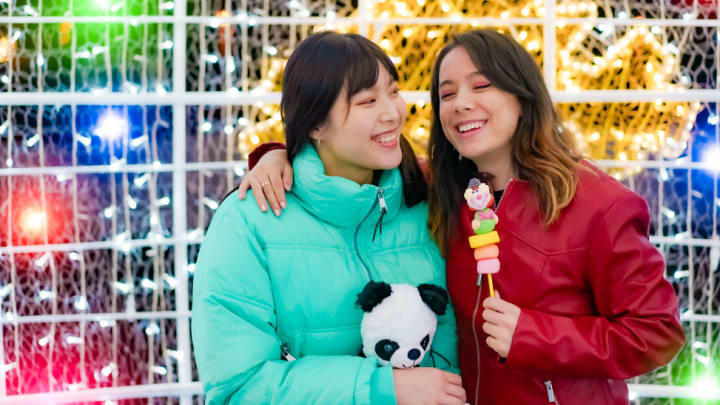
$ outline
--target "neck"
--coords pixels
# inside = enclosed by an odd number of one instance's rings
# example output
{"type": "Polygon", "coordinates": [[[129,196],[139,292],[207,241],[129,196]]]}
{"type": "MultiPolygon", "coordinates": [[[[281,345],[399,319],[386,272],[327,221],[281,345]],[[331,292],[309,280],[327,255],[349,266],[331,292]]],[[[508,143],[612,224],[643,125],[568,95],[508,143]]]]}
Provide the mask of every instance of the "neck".
{"type": "Polygon", "coordinates": [[[494,191],[504,190],[511,179],[517,177],[516,171],[513,165],[509,153],[505,157],[492,159],[484,156],[473,160],[475,163],[479,172],[487,173],[491,175],[490,186],[494,191]]]}
{"type": "Polygon", "coordinates": [[[322,147],[317,151],[323,163],[325,170],[325,174],[328,176],[333,176],[342,177],[362,185],[371,183],[373,179],[373,170],[368,168],[362,167],[339,161],[334,157],[324,152],[322,147]]]}

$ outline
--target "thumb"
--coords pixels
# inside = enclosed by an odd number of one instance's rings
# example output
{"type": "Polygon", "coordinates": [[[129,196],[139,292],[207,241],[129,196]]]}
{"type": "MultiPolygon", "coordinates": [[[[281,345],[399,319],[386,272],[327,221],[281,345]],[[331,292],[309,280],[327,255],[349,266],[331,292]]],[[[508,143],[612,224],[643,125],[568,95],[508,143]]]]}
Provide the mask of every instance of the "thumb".
{"type": "Polygon", "coordinates": [[[286,191],[290,191],[292,187],[293,183],[293,170],[292,166],[288,163],[286,163],[283,169],[282,173],[283,183],[286,190],[286,191]]]}

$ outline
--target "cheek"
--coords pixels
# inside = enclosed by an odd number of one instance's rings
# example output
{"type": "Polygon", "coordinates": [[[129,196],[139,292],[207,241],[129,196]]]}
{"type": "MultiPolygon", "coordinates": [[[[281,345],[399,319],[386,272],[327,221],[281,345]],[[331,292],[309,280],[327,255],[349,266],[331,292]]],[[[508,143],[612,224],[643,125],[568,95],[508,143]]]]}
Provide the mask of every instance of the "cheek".
{"type": "Polygon", "coordinates": [[[394,105],[399,114],[401,125],[406,119],[408,114],[407,105],[402,97],[398,97],[398,98],[394,103],[394,105]]]}
{"type": "Polygon", "coordinates": [[[443,130],[447,136],[449,129],[449,121],[451,117],[452,108],[449,103],[445,103],[441,102],[439,109],[439,116],[440,120],[443,130]]]}

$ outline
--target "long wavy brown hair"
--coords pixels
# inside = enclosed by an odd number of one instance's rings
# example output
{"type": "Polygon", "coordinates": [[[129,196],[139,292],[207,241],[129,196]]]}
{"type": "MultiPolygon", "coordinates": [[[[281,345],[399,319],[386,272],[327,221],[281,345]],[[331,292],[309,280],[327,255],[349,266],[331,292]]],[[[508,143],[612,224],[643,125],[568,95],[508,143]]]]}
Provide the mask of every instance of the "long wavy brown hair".
{"type": "Polygon", "coordinates": [[[577,170],[580,157],[576,150],[571,133],[563,127],[560,117],[553,104],[541,73],[531,56],[520,44],[510,37],[489,29],[481,29],[457,35],[450,43],[441,50],[435,63],[432,77],[431,98],[433,109],[433,120],[428,150],[431,173],[431,182],[429,194],[429,228],[442,253],[446,256],[451,235],[456,228],[464,191],[470,178],[478,176],[478,169],[471,160],[462,158],[445,136],[439,117],[439,69],[446,55],[457,47],[462,47],[468,54],[480,73],[488,79],[493,86],[516,96],[521,106],[521,113],[516,130],[512,138],[512,163],[520,178],[530,182],[539,202],[540,209],[546,228],[551,225],[573,198],[577,185],[577,170]]]}

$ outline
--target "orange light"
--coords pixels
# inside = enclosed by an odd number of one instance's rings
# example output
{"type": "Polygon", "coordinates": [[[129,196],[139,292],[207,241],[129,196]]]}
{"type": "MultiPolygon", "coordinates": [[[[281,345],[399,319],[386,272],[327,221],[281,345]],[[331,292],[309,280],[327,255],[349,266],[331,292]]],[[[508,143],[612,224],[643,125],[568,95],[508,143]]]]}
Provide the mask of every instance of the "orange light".
{"type": "Polygon", "coordinates": [[[72,23],[68,22],[64,22],[59,25],[60,41],[62,45],[66,45],[70,42],[71,38],[72,30],[72,23]]]}
{"type": "MultiPolygon", "coordinates": [[[[220,53],[224,55],[225,51],[226,43],[226,34],[229,26],[229,31],[230,41],[232,42],[235,29],[234,24],[221,23],[219,26],[218,38],[219,42],[219,49],[220,53]]],[[[215,17],[223,18],[233,16],[226,10],[219,10],[215,15],[215,17]]]]}
{"type": "MultiPolygon", "coordinates": [[[[11,48],[11,40],[6,36],[1,38],[0,39],[0,64],[8,61],[10,57],[11,48]]],[[[16,43],[12,43],[12,50],[14,51],[16,47],[16,43]]]]}
{"type": "Polygon", "coordinates": [[[45,225],[46,225],[47,219],[46,213],[40,210],[32,209],[27,209],[22,216],[22,222],[24,230],[29,233],[37,234],[43,230],[45,225]]]}

